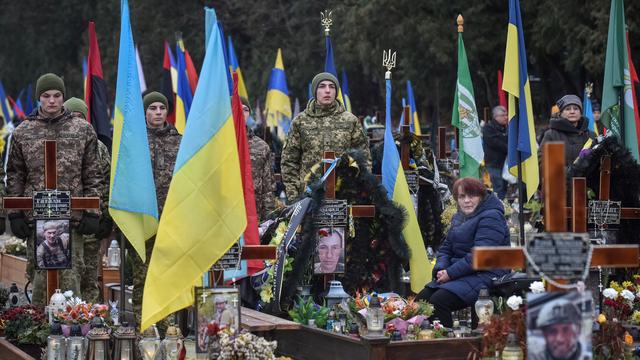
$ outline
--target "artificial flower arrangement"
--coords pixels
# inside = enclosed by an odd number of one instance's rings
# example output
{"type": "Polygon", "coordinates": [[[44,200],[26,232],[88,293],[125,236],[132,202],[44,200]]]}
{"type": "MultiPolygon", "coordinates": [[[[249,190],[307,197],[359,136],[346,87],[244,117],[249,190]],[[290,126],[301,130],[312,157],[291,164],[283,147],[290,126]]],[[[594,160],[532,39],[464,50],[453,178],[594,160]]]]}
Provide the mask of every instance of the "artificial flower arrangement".
{"type": "Polygon", "coordinates": [[[247,332],[243,332],[237,335],[232,334],[222,330],[219,334],[220,353],[218,359],[228,360],[243,359],[268,360],[276,359],[274,352],[277,346],[277,341],[268,341],[263,338],[247,332]]]}
{"type": "MultiPolygon", "coordinates": [[[[268,267],[267,274],[267,279],[262,286],[259,295],[263,303],[270,303],[274,298],[273,289],[275,285],[275,266],[271,266],[277,261],[273,260],[266,260],[266,266],[268,267]]],[[[288,225],[288,221],[283,221],[278,224],[269,244],[278,247],[284,237],[288,225]]],[[[286,274],[293,269],[293,258],[289,256],[285,257],[284,274],[286,274]]]]}
{"type": "Polygon", "coordinates": [[[20,257],[26,257],[27,253],[27,246],[26,241],[23,240],[14,236],[13,236],[8,239],[4,241],[4,243],[0,249],[1,253],[12,255],[20,257]]]}
{"type": "Polygon", "coordinates": [[[638,287],[636,282],[640,282],[639,276],[634,274],[634,282],[629,281],[625,281],[620,284],[615,281],[611,281],[609,285],[610,287],[605,289],[602,293],[604,298],[602,311],[606,318],[611,320],[616,319],[622,322],[630,321],[635,322],[640,319],[640,314],[637,309],[640,309],[640,298],[638,295],[638,287]]]}
{"type": "Polygon", "coordinates": [[[289,316],[296,322],[304,325],[308,325],[310,320],[314,320],[315,325],[320,328],[324,328],[325,327],[330,309],[327,307],[319,305],[314,302],[312,297],[307,297],[306,300],[303,298],[299,298],[294,307],[289,312],[289,316]]]}
{"type": "Polygon", "coordinates": [[[112,320],[110,317],[109,307],[104,304],[95,304],[87,303],[78,297],[74,297],[72,291],[67,291],[63,293],[66,300],[65,308],[62,311],[58,311],[53,314],[53,319],[59,321],[64,335],[68,337],[72,325],[80,325],[83,336],[87,334],[90,329],[90,322],[96,317],[100,317],[106,325],[112,325],[112,320]]]}
{"type": "Polygon", "coordinates": [[[30,304],[9,309],[0,315],[0,329],[4,331],[5,336],[10,340],[15,341],[19,344],[32,344],[40,346],[44,346],[49,332],[49,325],[42,309],[30,304]]]}

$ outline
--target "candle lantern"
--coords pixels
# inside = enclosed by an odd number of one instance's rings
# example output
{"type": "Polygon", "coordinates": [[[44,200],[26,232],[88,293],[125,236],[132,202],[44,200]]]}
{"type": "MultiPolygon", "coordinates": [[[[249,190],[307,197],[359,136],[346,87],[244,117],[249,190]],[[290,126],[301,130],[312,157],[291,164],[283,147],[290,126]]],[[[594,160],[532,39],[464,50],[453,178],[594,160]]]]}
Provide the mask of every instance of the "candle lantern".
{"type": "Polygon", "coordinates": [[[51,324],[50,329],[50,334],[47,338],[47,360],[64,360],[64,342],[65,340],[62,334],[62,329],[60,323],[56,321],[51,324]]]}
{"type": "Polygon", "coordinates": [[[163,360],[174,360],[178,359],[178,357],[183,347],[183,343],[180,329],[174,325],[170,325],[167,329],[164,341],[163,339],[161,347],[164,353],[163,360]]]}
{"type": "Polygon", "coordinates": [[[478,329],[482,329],[486,323],[488,323],[494,311],[494,306],[493,302],[490,297],[487,288],[482,287],[480,290],[478,300],[474,303],[474,308],[478,317],[478,329]]]}
{"type": "Polygon", "coordinates": [[[161,353],[160,349],[161,343],[158,331],[155,324],[143,331],[143,336],[138,345],[140,353],[142,356],[143,360],[159,360],[161,357],[161,353]]]}
{"type": "Polygon", "coordinates": [[[122,326],[117,329],[113,333],[114,343],[113,360],[138,360],[137,352],[135,348],[136,334],[134,328],[128,326],[128,325],[125,321],[122,326]]]}
{"type": "Polygon", "coordinates": [[[71,327],[70,331],[70,335],[67,339],[66,350],[66,356],[67,360],[79,360],[83,359],[86,351],[86,341],[82,334],[81,326],[76,324],[71,327]]]}
{"type": "Polygon", "coordinates": [[[106,329],[102,323],[96,324],[92,321],[92,328],[87,335],[88,345],[87,355],[86,360],[110,360],[109,351],[109,345],[110,335],[108,329],[106,329]]]}
{"type": "Polygon", "coordinates": [[[107,263],[109,267],[119,267],[121,263],[120,254],[120,249],[117,240],[113,239],[115,240],[112,240],[107,252],[107,263]]]}
{"type": "Polygon", "coordinates": [[[331,308],[336,305],[351,297],[344,291],[344,290],[342,285],[340,281],[330,281],[330,286],[326,296],[325,297],[327,303],[327,307],[331,308]]]}
{"type": "Polygon", "coordinates": [[[384,314],[377,294],[373,294],[368,308],[366,313],[367,331],[368,335],[383,335],[384,318],[384,314]]]}
{"type": "Polygon", "coordinates": [[[49,305],[45,308],[45,312],[47,313],[50,325],[53,321],[53,315],[61,311],[64,311],[66,304],[66,297],[62,294],[60,289],[55,289],[54,294],[50,297],[49,305]]]}

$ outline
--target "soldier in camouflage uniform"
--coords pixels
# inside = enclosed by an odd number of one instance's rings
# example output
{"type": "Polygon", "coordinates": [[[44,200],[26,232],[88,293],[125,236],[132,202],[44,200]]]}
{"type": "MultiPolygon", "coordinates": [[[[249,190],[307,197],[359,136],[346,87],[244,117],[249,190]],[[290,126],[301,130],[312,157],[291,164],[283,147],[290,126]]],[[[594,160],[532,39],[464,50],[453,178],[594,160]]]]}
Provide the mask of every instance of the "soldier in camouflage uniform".
{"type": "MultiPolygon", "coordinates": [[[[275,189],[275,180],[273,170],[273,163],[271,150],[268,144],[250,131],[247,131],[248,137],[248,143],[252,167],[252,174],[256,204],[257,214],[260,221],[264,221],[269,213],[275,209],[275,199],[274,195],[275,189]]],[[[251,110],[248,100],[241,96],[245,123],[250,116],[251,110]]]]}
{"type": "MultiPolygon", "coordinates": [[[[102,213],[98,233],[94,235],[84,235],[84,270],[81,274],[81,291],[83,295],[83,300],[92,303],[97,303],[100,299],[100,285],[98,279],[98,267],[101,260],[101,240],[110,235],[112,231],[113,221],[110,217],[108,211],[109,188],[110,176],[110,153],[107,147],[100,139],[98,142],[98,148],[100,167],[102,171],[103,181],[101,204],[100,208],[102,213]]],[[[85,102],[77,98],[73,97],[64,102],[64,108],[71,112],[71,114],[85,120],[87,119],[88,108],[85,102]]]]}
{"type": "MultiPolygon", "coordinates": [[[[102,188],[102,175],[98,159],[98,141],[94,130],[88,122],[73,116],[63,106],[65,90],[64,83],[61,78],[53,74],[45,74],[38,79],[36,86],[36,95],[41,105],[23,121],[13,132],[7,167],[7,196],[31,197],[34,191],[45,190],[44,153],[44,140],[57,140],[57,189],[64,191],[70,191],[72,196],[89,197],[100,197],[102,188]]],[[[100,210],[88,210],[84,211],[72,211],[71,218],[72,254],[73,268],[59,271],[60,289],[72,290],[76,296],[82,296],[80,289],[80,272],[84,271],[83,252],[83,235],[95,234],[98,230],[100,210]]],[[[8,210],[12,232],[17,236],[27,240],[29,254],[33,254],[36,240],[34,236],[32,211],[8,210]]],[[[33,282],[33,304],[44,305],[49,301],[46,297],[46,271],[34,270],[33,256],[28,256],[28,275],[33,282]]]]}
{"type": "MultiPolygon", "coordinates": [[[[144,96],[143,102],[145,113],[152,166],[156,190],[159,216],[161,215],[172,177],[180,142],[182,138],[173,125],[166,123],[168,104],[166,97],[158,92],[151,92],[144,96]]],[[[133,307],[137,322],[140,324],[142,299],[146,275],[155,239],[155,236],[146,241],[146,263],[134,252],[133,261],[133,283],[134,287],[132,297],[133,307]]],[[[157,325],[162,335],[169,323],[164,320],[157,325]]]]}
{"type": "Polygon", "coordinates": [[[356,116],[346,111],[341,103],[335,99],[339,85],[338,81],[331,73],[320,73],[313,78],[312,85],[315,96],[307,103],[307,108],[293,120],[282,153],[281,170],[288,200],[294,200],[302,195],[306,184],[305,178],[313,166],[321,161],[323,156],[323,151],[335,151],[338,156],[348,150],[355,149],[364,151],[369,169],[371,165],[371,158],[367,138],[356,116]]]}

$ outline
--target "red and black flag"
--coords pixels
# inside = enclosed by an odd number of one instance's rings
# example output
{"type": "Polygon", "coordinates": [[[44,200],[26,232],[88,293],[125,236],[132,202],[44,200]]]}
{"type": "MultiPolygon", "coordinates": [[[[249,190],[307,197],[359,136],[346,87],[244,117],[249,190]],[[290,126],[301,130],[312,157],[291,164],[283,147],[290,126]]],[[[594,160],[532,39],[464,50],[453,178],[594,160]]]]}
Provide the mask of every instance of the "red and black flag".
{"type": "Polygon", "coordinates": [[[87,117],[87,121],[91,123],[97,134],[99,140],[103,142],[109,149],[111,148],[112,134],[110,119],[108,113],[106,86],[103,75],[97,38],[95,31],[95,25],[93,21],[89,21],[89,51],[87,68],[89,73],[86,78],[85,91],[85,101],[88,108],[87,117]]]}
{"type": "Polygon", "coordinates": [[[177,70],[174,58],[171,52],[168,42],[164,41],[164,47],[165,49],[164,54],[161,90],[162,94],[167,98],[169,104],[168,109],[167,122],[171,124],[175,124],[175,94],[177,86],[177,70]]]}

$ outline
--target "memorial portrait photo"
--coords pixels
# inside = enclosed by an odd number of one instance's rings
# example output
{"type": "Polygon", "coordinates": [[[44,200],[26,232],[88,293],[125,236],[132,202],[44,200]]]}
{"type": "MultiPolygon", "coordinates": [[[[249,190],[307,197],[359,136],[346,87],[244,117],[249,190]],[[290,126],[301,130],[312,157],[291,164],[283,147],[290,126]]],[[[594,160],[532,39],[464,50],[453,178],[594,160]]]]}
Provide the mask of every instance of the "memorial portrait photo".
{"type": "Polygon", "coordinates": [[[71,258],[72,251],[71,244],[72,243],[69,228],[69,219],[64,219],[46,220],[38,219],[36,222],[36,243],[34,249],[35,262],[37,269],[66,269],[72,267],[71,258]]]}
{"type": "Polygon", "coordinates": [[[320,274],[345,273],[345,242],[344,237],[345,231],[345,227],[323,227],[318,230],[316,241],[316,248],[314,256],[314,274],[320,274]]]}
{"type": "Polygon", "coordinates": [[[219,331],[227,329],[234,333],[239,330],[240,320],[240,294],[237,288],[195,288],[195,294],[197,327],[196,350],[199,353],[207,352],[207,349],[212,337],[216,336],[219,331]]]}
{"type": "Polygon", "coordinates": [[[528,294],[527,299],[528,304],[527,321],[527,358],[533,360],[592,359],[592,353],[591,333],[592,327],[592,299],[590,290],[583,293],[574,292],[557,293],[528,294]]]}

